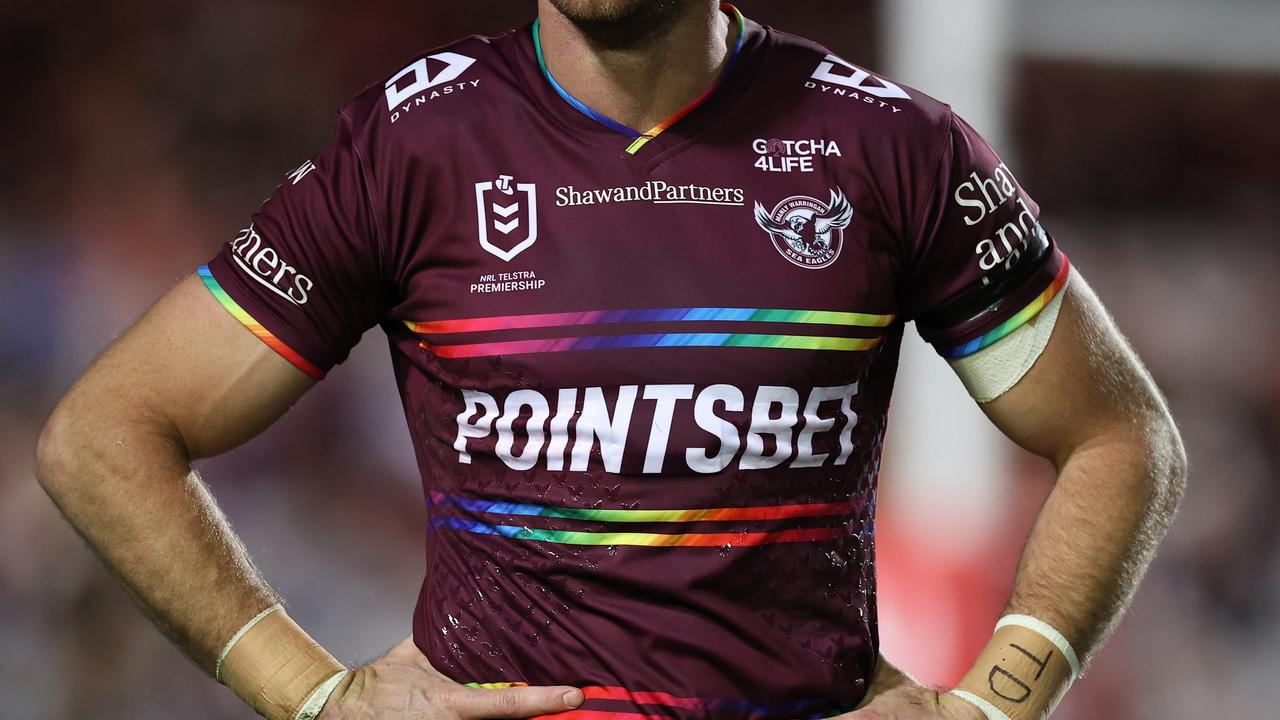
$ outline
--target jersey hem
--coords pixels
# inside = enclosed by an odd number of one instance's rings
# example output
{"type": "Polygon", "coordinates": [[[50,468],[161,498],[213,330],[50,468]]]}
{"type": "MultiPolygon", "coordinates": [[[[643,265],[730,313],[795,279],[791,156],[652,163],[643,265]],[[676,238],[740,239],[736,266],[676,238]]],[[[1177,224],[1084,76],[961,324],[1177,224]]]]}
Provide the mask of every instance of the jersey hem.
{"type": "Polygon", "coordinates": [[[309,361],[270,331],[248,312],[227,292],[213,275],[208,264],[198,267],[198,273],[205,287],[214,297],[216,301],[238,321],[279,355],[309,376],[317,380],[322,380],[327,372],[309,361]]]}

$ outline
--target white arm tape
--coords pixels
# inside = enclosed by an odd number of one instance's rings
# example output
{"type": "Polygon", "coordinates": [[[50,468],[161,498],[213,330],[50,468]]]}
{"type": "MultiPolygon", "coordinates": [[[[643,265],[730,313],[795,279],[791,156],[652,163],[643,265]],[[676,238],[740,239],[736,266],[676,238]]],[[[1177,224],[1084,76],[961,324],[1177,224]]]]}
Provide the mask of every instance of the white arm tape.
{"type": "Polygon", "coordinates": [[[1074,268],[1069,271],[1068,278],[1062,289],[1036,316],[993,344],[969,356],[950,361],[951,366],[974,399],[981,404],[995,399],[1014,386],[1030,369],[1046,347],[1054,327],[1066,289],[1075,274],[1074,268]]]}
{"type": "Polygon", "coordinates": [[[218,682],[222,682],[221,673],[221,668],[226,657],[236,643],[253,627],[260,621],[274,611],[283,609],[281,603],[276,603],[261,612],[238,630],[227,643],[221,652],[217,659],[215,667],[215,678],[218,682]]]}
{"type": "Polygon", "coordinates": [[[993,704],[981,697],[969,692],[962,690],[954,689],[948,692],[972,704],[982,711],[988,720],[1011,720],[1006,714],[993,704]]]}
{"type": "Polygon", "coordinates": [[[1078,677],[1080,666],[1077,654],[1065,637],[1057,630],[1047,623],[1032,616],[1019,614],[1013,614],[1002,617],[995,626],[996,630],[1008,625],[1017,625],[1031,630],[1043,636],[1057,647],[1066,660],[1071,670],[1071,681],[1074,682],[1078,677]]]}
{"type": "Polygon", "coordinates": [[[319,715],[328,699],[342,679],[350,672],[344,669],[336,674],[316,689],[296,714],[294,720],[313,720],[319,715]]]}

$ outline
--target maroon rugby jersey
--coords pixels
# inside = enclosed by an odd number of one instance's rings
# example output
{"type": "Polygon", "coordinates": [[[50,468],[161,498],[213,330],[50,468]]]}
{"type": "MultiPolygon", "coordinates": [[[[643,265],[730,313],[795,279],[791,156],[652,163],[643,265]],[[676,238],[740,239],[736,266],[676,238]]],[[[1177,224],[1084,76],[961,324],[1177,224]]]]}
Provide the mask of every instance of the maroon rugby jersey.
{"type": "Polygon", "coordinates": [[[459,682],[584,686],[588,700],[566,716],[586,720],[607,713],[685,718],[794,718],[834,715],[862,699],[877,656],[874,529],[877,472],[903,325],[912,320],[946,357],[963,356],[998,340],[1037,312],[1063,286],[1068,262],[1037,222],[1039,209],[988,145],[944,104],[849,64],[816,44],[752,23],[725,6],[739,24],[737,47],[715,87],[682,117],[640,136],[578,103],[543,70],[533,24],[495,38],[470,37],[423,55],[342,108],[334,143],[295,171],[200,275],[220,301],[257,335],[308,374],[320,379],[375,324],[387,336],[427,500],[426,572],[413,621],[415,642],[434,666],[459,682]]]}

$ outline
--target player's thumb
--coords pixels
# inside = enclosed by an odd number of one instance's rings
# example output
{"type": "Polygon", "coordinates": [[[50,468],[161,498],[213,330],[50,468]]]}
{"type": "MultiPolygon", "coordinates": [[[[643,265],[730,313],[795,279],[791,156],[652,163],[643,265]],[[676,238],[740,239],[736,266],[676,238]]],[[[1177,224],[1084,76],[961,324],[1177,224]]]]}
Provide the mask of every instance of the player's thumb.
{"type": "Polygon", "coordinates": [[[583,702],[582,690],[567,686],[532,686],[488,689],[484,688],[468,688],[454,696],[453,708],[462,719],[502,718],[506,719],[529,718],[537,715],[557,713],[573,709],[583,702]]]}

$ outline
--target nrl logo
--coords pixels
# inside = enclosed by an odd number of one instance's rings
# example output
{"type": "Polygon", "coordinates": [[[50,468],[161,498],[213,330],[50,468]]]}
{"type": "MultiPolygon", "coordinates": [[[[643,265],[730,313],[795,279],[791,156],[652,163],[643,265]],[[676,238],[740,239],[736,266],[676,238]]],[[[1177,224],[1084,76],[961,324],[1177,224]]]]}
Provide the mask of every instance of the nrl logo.
{"type": "Polygon", "coordinates": [[[480,244],[483,249],[501,259],[508,262],[535,243],[537,236],[536,183],[513,183],[511,175],[500,175],[496,181],[479,182],[475,184],[479,239],[480,244]],[[517,233],[523,227],[523,233],[517,233]]]}
{"type": "Polygon", "coordinates": [[[849,226],[855,210],[839,188],[832,190],[829,201],[825,204],[814,198],[806,196],[793,196],[782,201],[770,213],[759,202],[755,202],[755,218],[760,227],[769,233],[775,247],[786,259],[798,266],[808,269],[818,269],[831,265],[839,255],[843,242],[843,230],[849,226]]]}

